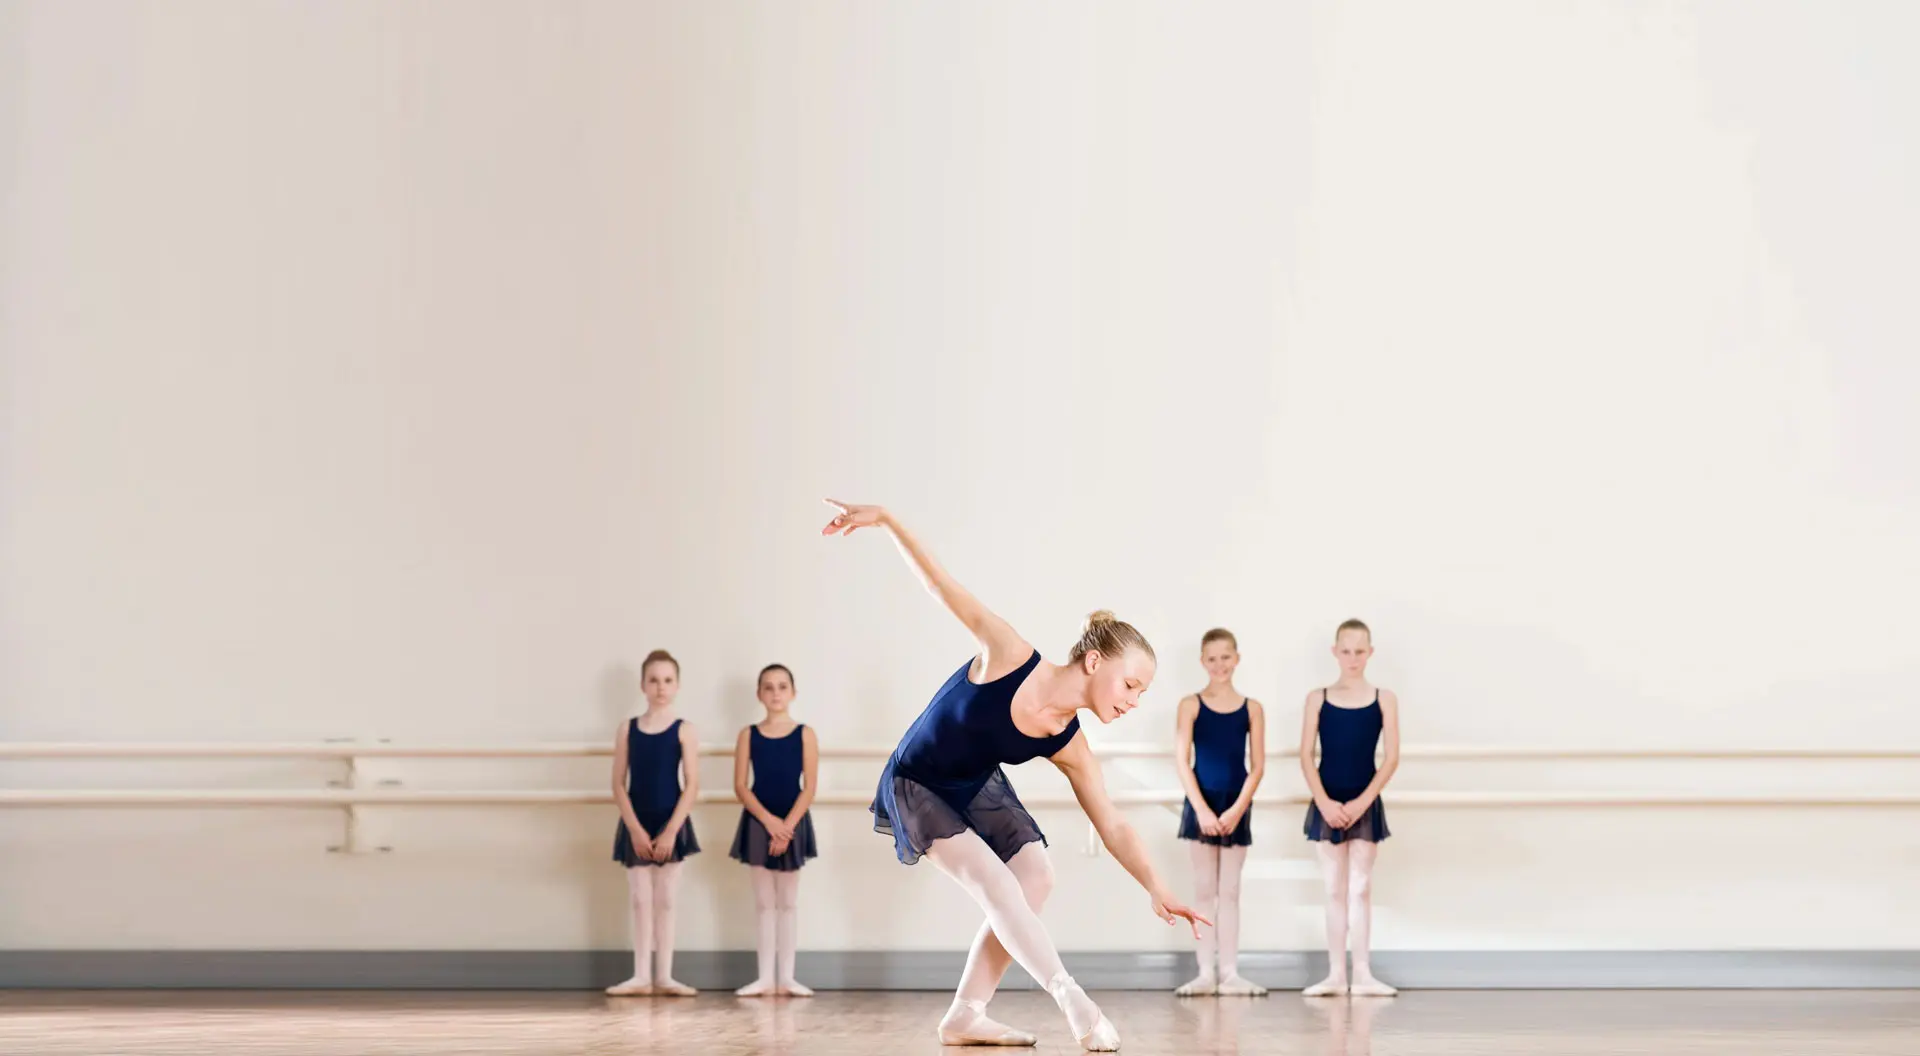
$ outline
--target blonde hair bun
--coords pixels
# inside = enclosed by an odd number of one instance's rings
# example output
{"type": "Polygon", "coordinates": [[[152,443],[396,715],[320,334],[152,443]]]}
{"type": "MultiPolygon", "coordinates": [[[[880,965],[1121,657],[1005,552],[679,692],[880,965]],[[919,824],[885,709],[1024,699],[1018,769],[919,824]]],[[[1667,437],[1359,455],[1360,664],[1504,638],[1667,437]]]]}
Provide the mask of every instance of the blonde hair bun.
{"type": "Polygon", "coordinates": [[[1144,636],[1134,627],[1118,619],[1114,612],[1102,609],[1088,614],[1082,633],[1070,652],[1068,663],[1079,663],[1087,652],[1097,652],[1104,657],[1117,659],[1126,653],[1128,649],[1139,649],[1152,658],[1154,652],[1144,636]]]}

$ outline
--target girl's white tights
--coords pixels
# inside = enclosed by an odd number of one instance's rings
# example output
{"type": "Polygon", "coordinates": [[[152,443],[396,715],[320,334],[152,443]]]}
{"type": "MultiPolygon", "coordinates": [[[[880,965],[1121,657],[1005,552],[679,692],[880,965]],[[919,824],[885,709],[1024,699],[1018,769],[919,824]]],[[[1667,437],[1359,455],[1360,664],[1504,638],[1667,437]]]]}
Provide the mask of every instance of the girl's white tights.
{"type": "Polygon", "coordinates": [[[1196,880],[1195,907],[1202,915],[1214,920],[1217,927],[1203,931],[1198,950],[1199,975],[1175,991],[1180,996],[1218,995],[1231,996],[1258,996],[1267,993],[1266,989],[1240,976],[1237,961],[1239,935],[1241,881],[1248,850],[1245,846],[1223,847],[1191,840],[1189,844],[1196,880]]]}
{"type": "Polygon", "coordinates": [[[797,894],[799,871],[777,871],[755,866],[752,870],[757,914],[757,947],[758,967],[756,980],[736,991],[737,996],[750,997],[780,994],[790,996],[811,996],[814,992],[794,978],[797,935],[797,894]]]}
{"type": "Polygon", "coordinates": [[[692,995],[695,990],[673,978],[674,927],[673,908],[681,862],[632,868],[627,869],[634,954],[634,973],[631,978],[608,989],[609,994],[624,996],[652,994],[682,996],[692,995]]]}
{"type": "Polygon", "coordinates": [[[1392,996],[1398,991],[1374,978],[1370,965],[1371,879],[1379,848],[1374,841],[1350,839],[1337,844],[1322,842],[1316,843],[1327,887],[1326,922],[1330,974],[1326,979],[1303,990],[1304,996],[1324,996],[1350,993],[1361,996],[1392,996]],[[1346,968],[1348,945],[1352,946],[1353,976],[1350,984],[1346,968]]]}

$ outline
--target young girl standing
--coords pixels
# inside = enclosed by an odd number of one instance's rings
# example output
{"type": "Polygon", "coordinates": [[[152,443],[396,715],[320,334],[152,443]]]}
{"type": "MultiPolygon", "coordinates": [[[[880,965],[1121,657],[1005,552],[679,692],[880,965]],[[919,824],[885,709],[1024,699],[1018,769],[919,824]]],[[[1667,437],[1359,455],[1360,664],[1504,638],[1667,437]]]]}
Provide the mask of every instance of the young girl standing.
{"type": "Polygon", "coordinates": [[[735,750],[734,790],[743,807],[730,856],[752,867],[758,922],[758,978],[736,991],[737,996],[812,996],[813,991],[795,980],[799,868],[818,854],[809,808],[816,790],[818,747],[813,730],[794,721],[789,712],[796,693],[792,672],[782,664],[770,664],[759,673],[756,695],[766,711],[762,723],[742,729],[735,750]]]}
{"type": "Polygon", "coordinates": [[[1390,835],[1380,794],[1397,769],[1399,754],[1398,701],[1394,693],[1370,685],[1365,671],[1373,650],[1369,627],[1356,618],[1338,626],[1333,652],[1342,673],[1334,685],[1309,692],[1304,703],[1300,760],[1314,802],[1308,807],[1303,831],[1316,844],[1327,887],[1326,914],[1330,976],[1303,991],[1305,997],[1347,993],[1365,996],[1391,996],[1398,991],[1374,978],[1370,968],[1371,879],[1380,842],[1390,835]],[[1350,936],[1354,974],[1349,986],[1345,961],[1350,936]],[[1384,746],[1381,766],[1375,767],[1376,748],[1384,746]],[[1313,760],[1316,739],[1320,747],[1318,767],[1313,760]]]}
{"type": "Polygon", "coordinates": [[[623,819],[616,832],[612,858],[626,867],[631,901],[634,976],[606,990],[614,996],[662,995],[689,996],[696,990],[673,978],[673,902],[682,860],[700,849],[688,816],[697,798],[698,744],[693,726],[673,715],[673,705],[679,689],[679,663],[664,650],[655,650],[642,663],[641,678],[648,709],[625,725],[616,739],[612,779],[613,797],[623,819]]]}
{"type": "Polygon", "coordinates": [[[1241,876],[1252,839],[1250,815],[1252,800],[1264,773],[1264,715],[1261,705],[1238,692],[1232,681],[1239,659],[1235,636],[1221,627],[1203,635],[1200,655],[1210,681],[1204,691],[1181,699],[1176,716],[1177,769],[1185,794],[1178,836],[1190,843],[1196,881],[1195,910],[1216,920],[1216,928],[1199,938],[1199,975],[1176,990],[1176,995],[1260,996],[1267,990],[1239,976],[1237,961],[1239,930],[1241,876]]]}

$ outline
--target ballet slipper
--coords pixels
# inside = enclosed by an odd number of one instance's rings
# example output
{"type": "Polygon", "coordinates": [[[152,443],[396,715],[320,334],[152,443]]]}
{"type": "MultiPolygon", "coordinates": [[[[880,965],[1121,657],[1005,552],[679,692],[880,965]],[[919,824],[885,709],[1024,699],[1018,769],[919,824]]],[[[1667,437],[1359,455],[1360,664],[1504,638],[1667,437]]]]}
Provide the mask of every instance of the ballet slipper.
{"type": "Polygon", "coordinates": [[[749,998],[775,995],[779,991],[773,982],[762,979],[757,979],[752,982],[737,989],[734,993],[737,997],[749,998]]]}
{"type": "Polygon", "coordinates": [[[1076,1040],[1086,1052],[1111,1052],[1120,1049],[1117,1029],[1079,985],[1063,973],[1046,983],[1047,990],[1068,1018],[1070,1028],[1076,1032],[1076,1040]],[[1090,1017],[1095,1020],[1083,1032],[1079,1026],[1090,1017]]]}
{"type": "Polygon", "coordinates": [[[1269,993],[1267,989],[1244,978],[1236,973],[1222,980],[1217,987],[1216,993],[1221,996],[1244,996],[1248,997],[1263,996],[1269,993]]]}
{"type": "Polygon", "coordinates": [[[1348,993],[1353,996],[1372,997],[1392,997],[1398,994],[1397,989],[1376,979],[1367,978],[1357,982],[1348,988],[1348,993]]]}
{"type": "Polygon", "coordinates": [[[1023,1047],[1036,1045],[1038,1038],[1034,1035],[999,1023],[985,1016],[985,1001],[956,1001],[936,1031],[940,1042],[943,1046],[986,1046],[1023,1047]]]}
{"type": "Polygon", "coordinates": [[[793,980],[778,984],[777,992],[783,996],[803,998],[814,996],[814,990],[793,980]]]}
{"type": "Polygon", "coordinates": [[[653,984],[649,981],[641,981],[637,979],[630,979],[609,987],[604,992],[610,996],[648,996],[654,993],[653,984]]]}
{"type": "Polygon", "coordinates": [[[1211,973],[1204,973],[1179,986],[1175,991],[1176,996],[1188,997],[1195,996],[1210,996],[1219,992],[1219,982],[1211,973]]]}
{"type": "Polygon", "coordinates": [[[658,996],[691,997],[697,994],[697,989],[676,980],[668,979],[654,983],[653,993],[658,996]]]}
{"type": "Polygon", "coordinates": [[[1086,1034],[1075,1039],[1084,1050],[1090,1052],[1116,1052],[1120,1047],[1117,1029],[1103,1013],[1095,1027],[1086,1034]]]}
{"type": "Polygon", "coordinates": [[[1331,977],[1302,990],[1302,997],[1323,997],[1344,994],[1347,990],[1347,984],[1344,979],[1336,979],[1331,977]]]}

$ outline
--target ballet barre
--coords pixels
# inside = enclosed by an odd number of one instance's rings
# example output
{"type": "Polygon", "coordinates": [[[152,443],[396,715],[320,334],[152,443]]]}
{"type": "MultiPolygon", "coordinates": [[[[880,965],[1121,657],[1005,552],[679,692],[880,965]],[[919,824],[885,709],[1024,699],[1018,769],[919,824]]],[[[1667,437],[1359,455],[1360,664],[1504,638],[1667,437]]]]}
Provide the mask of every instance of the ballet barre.
{"type": "MultiPolygon", "coordinates": [[[[405,744],[341,739],[318,742],[232,743],[0,742],[0,760],[329,760],[344,765],[344,776],[321,789],[0,789],[0,808],[157,809],[260,808],[273,809],[324,808],[344,812],[344,838],[327,850],[347,854],[382,853],[393,849],[367,837],[363,808],[426,808],[610,806],[608,789],[416,789],[379,775],[366,764],[385,759],[445,760],[607,758],[612,746],[595,741],[522,744],[405,744]]],[[[1483,809],[1576,808],[1920,808],[1920,793],[1544,791],[1397,791],[1390,797],[1394,808],[1483,809]]],[[[1406,747],[1401,757],[1442,761],[1689,760],[1920,760],[1920,748],[1582,748],[1430,745],[1406,747]]],[[[1124,807],[1178,808],[1184,797],[1177,789],[1110,789],[1111,800],[1124,807]]],[[[1161,744],[1095,744],[1095,755],[1109,759],[1172,759],[1173,748],[1161,744]]],[[[873,794],[863,791],[821,791],[812,801],[818,808],[866,810],[873,794]]],[[[890,746],[821,746],[822,759],[880,761],[892,753],[890,746]]],[[[1256,796],[1255,805],[1304,807],[1311,799],[1303,792],[1267,792],[1256,796]]],[[[1071,794],[1022,796],[1032,809],[1077,808],[1071,794]]],[[[698,798],[702,806],[738,804],[731,791],[707,791],[698,798]]],[[[732,757],[732,745],[707,745],[699,751],[702,757],[732,757]]],[[[1099,839],[1089,832],[1087,851],[1098,854],[1099,839]]],[[[1292,759],[1296,753],[1276,750],[1269,758],[1292,759]]]]}
{"type": "MultiPolygon", "coordinates": [[[[325,808],[345,811],[344,838],[327,851],[354,855],[391,852],[392,846],[367,839],[361,809],[380,807],[426,808],[612,806],[608,790],[433,790],[390,787],[344,788],[268,790],[233,789],[101,790],[0,789],[0,808],[73,808],[92,809],[325,808]]],[[[1393,808],[1513,809],[1536,808],[1920,808],[1920,793],[1675,793],[1546,791],[1478,792],[1409,790],[1394,793],[1393,808]]],[[[1122,807],[1177,807],[1184,798],[1179,790],[1110,791],[1111,800],[1122,807]]],[[[866,810],[873,794],[829,791],[815,795],[814,808],[866,810]]],[[[1071,809],[1079,805],[1072,795],[1022,796],[1031,809],[1071,809]]],[[[1254,805],[1304,807],[1311,799],[1303,793],[1256,794],[1254,805]]],[[[738,805],[731,792],[701,792],[698,801],[702,806],[738,805]]],[[[1096,833],[1089,831],[1086,853],[1098,854],[1101,847],[1096,833]]]]}
{"type": "MultiPolygon", "coordinates": [[[[512,759],[612,757],[611,745],[601,742],[557,742],[522,744],[398,744],[383,740],[331,740],[319,742],[153,742],[0,742],[0,760],[61,759],[374,759],[512,759]]],[[[1400,758],[1448,761],[1824,760],[1829,761],[1920,760],[1920,747],[1742,747],[1698,748],[1584,747],[1415,744],[1403,746],[1400,758]]],[[[1173,746],[1149,743],[1095,744],[1093,753],[1102,758],[1173,758],[1173,746]]],[[[891,745],[821,746],[820,759],[885,760],[893,750],[891,745]]],[[[705,758],[732,758],[736,747],[730,743],[702,745],[698,753],[705,758]]],[[[1268,759],[1293,759],[1296,750],[1268,751],[1268,759]]]]}
{"type": "MultiPolygon", "coordinates": [[[[88,808],[187,807],[343,808],[360,806],[483,807],[612,806],[610,792],[605,789],[511,789],[483,790],[367,788],[363,789],[0,789],[0,806],[88,808]]],[[[1484,792],[1480,791],[1394,791],[1391,805],[1398,808],[1668,807],[1920,807],[1920,793],[1703,793],[1681,792],[1548,791],[1484,792]]],[[[1180,806],[1185,794],[1177,790],[1110,791],[1111,801],[1120,806],[1180,806]]],[[[871,792],[819,792],[811,802],[814,807],[867,809],[873,797],[871,792]]],[[[1078,808],[1078,801],[1072,795],[1026,795],[1021,802],[1032,808],[1078,808]]],[[[1305,805],[1311,801],[1305,793],[1256,794],[1254,805],[1305,805]]],[[[701,792],[697,801],[703,806],[739,804],[730,792],[701,792]]]]}

